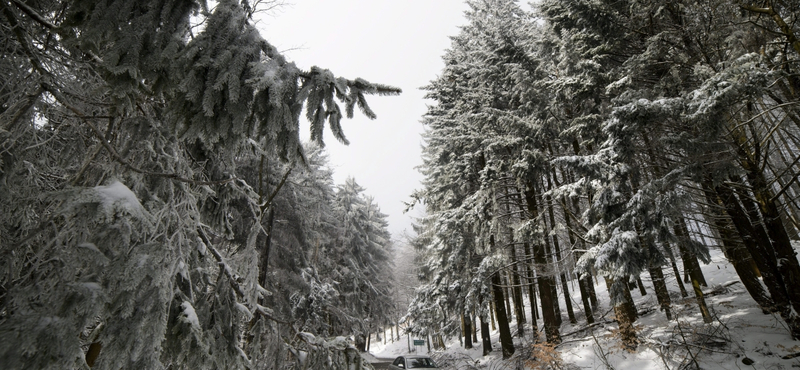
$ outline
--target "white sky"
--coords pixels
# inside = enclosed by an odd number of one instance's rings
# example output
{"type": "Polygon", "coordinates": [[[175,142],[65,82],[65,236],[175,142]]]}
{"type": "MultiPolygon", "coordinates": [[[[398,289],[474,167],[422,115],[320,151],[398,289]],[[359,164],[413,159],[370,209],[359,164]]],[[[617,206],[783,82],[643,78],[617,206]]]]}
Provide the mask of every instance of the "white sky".
{"type": "Polygon", "coordinates": [[[368,96],[368,102],[378,118],[372,122],[358,112],[353,120],[343,120],[343,129],[351,144],[346,147],[334,139],[327,129],[324,138],[337,185],[351,175],[374,198],[388,218],[393,235],[398,236],[405,230],[411,231],[411,218],[417,211],[403,214],[403,201],[409,201],[412,191],[421,187],[422,175],[414,168],[421,163],[421,117],[426,111],[424,92],[419,89],[437,76],[443,68],[441,57],[450,45],[449,37],[458,34],[458,26],[465,24],[463,14],[467,7],[462,0],[287,0],[287,5],[274,14],[262,18],[257,25],[263,37],[274,45],[301,68],[307,69],[314,65],[331,70],[335,75],[353,79],[357,77],[402,88],[403,95],[390,97],[368,96]]]}

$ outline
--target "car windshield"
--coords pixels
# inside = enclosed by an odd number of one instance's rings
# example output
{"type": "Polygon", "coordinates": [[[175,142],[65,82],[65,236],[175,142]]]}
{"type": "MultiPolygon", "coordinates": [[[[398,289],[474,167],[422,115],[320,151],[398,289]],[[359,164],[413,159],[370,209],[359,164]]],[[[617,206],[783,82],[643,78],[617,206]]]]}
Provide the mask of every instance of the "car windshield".
{"type": "Polygon", "coordinates": [[[436,367],[433,361],[429,358],[411,358],[409,359],[408,360],[408,368],[436,368],[436,367]]]}

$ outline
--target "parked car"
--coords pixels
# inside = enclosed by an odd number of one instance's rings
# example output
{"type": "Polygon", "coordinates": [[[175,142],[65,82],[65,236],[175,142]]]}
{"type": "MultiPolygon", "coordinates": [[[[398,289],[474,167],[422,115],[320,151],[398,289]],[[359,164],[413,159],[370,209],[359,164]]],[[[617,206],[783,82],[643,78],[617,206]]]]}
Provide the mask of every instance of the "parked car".
{"type": "Polygon", "coordinates": [[[430,357],[426,356],[414,355],[409,355],[405,356],[401,356],[397,357],[394,361],[389,367],[389,369],[405,369],[428,368],[438,368],[430,357]]]}

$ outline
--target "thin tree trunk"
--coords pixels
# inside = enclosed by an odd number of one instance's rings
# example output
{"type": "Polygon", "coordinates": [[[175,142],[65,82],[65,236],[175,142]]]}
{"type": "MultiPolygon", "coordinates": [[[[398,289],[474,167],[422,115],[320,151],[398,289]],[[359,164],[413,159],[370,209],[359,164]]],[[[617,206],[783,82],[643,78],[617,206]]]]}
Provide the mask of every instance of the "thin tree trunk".
{"type": "Polygon", "coordinates": [[[636,283],[639,289],[641,297],[642,296],[646,296],[647,294],[645,287],[640,277],[640,276],[637,275],[636,278],[636,283]]]}
{"type": "MultiPolygon", "coordinates": [[[[581,299],[588,325],[594,323],[593,310],[591,305],[589,296],[590,296],[588,288],[591,284],[591,278],[588,273],[584,277],[578,276],[577,277],[581,299]]],[[[566,197],[563,197],[562,209],[564,209],[565,219],[565,223],[567,228],[570,245],[575,246],[578,239],[576,236],[571,224],[570,218],[567,214],[567,209],[566,197]]],[[[576,259],[580,259],[582,253],[576,252],[576,259]]]]}
{"type": "MultiPolygon", "coordinates": [[[[511,276],[512,278],[512,292],[514,295],[514,311],[517,321],[517,326],[518,330],[517,333],[520,338],[524,336],[524,326],[525,320],[522,299],[521,286],[519,276],[517,273],[517,266],[516,262],[512,268],[511,276]]],[[[516,247],[513,243],[510,249],[512,261],[517,262],[516,251],[516,247]]]]}
{"type": "Polygon", "coordinates": [[[474,319],[474,317],[471,317],[470,319],[472,326],[471,324],[472,330],[472,339],[473,343],[477,343],[478,342],[477,333],[477,327],[476,322],[474,319]]]}
{"type": "MultiPolygon", "coordinates": [[[[699,264],[695,255],[689,251],[683,244],[679,242],[679,247],[681,250],[682,258],[684,261],[684,268],[692,269],[688,274],[691,280],[692,285],[699,308],[703,317],[704,322],[709,323],[713,320],[711,317],[702,292],[700,285],[704,285],[705,279],[701,282],[699,277],[703,277],[699,264]]],[[[683,218],[675,227],[675,233],[684,238],[688,238],[688,234],[686,232],[685,225],[682,227],[678,225],[683,225],[683,218]]]]}
{"type": "Polygon", "coordinates": [[[692,275],[692,284],[698,305],[700,309],[703,319],[705,323],[709,323],[713,322],[713,318],[711,317],[710,312],[706,304],[703,293],[700,286],[699,281],[692,275]]]}
{"type": "MultiPolygon", "coordinates": [[[[509,324],[506,308],[504,304],[504,294],[501,281],[500,272],[495,272],[492,276],[492,286],[494,294],[495,311],[497,318],[497,323],[499,328],[503,359],[506,359],[510,357],[514,354],[515,350],[509,324]]],[[[495,244],[494,235],[490,235],[489,241],[491,249],[495,251],[495,244]]]]}
{"type": "Polygon", "coordinates": [[[688,229],[683,218],[679,218],[674,227],[675,234],[683,241],[678,243],[681,255],[684,265],[684,272],[689,274],[690,279],[696,279],[700,285],[707,287],[707,283],[702,272],[699,262],[695,253],[688,248],[687,246],[690,240],[690,237],[688,233],[688,229]]]}
{"type": "Polygon", "coordinates": [[[686,289],[679,270],[675,261],[674,255],[670,252],[668,258],[669,256],[671,266],[674,274],[676,278],[681,294],[682,298],[688,297],[688,293],[686,289]]]}
{"type": "Polygon", "coordinates": [[[274,223],[275,217],[275,207],[270,207],[267,215],[266,236],[265,234],[266,239],[264,245],[261,256],[261,260],[259,266],[259,283],[263,286],[267,286],[266,278],[268,270],[269,262],[269,258],[271,250],[272,231],[274,223]]]}
{"type": "Polygon", "coordinates": [[[593,312],[598,312],[599,308],[599,305],[596,293],[595,286],[597,282],[596,271],[591,271],[591,275],[587,276],[587,282],[586,286],[589,296],[592,307],[593,312]],[[591,278],[594,277],[594,280],[591,278]]]}
{"type": "Polygon", "coordinates": [[[490,317],[491,327],[492,331],[497,330],[496,325],[496,321],[494,317],[494,312],[496,311],[495,306],[495,301],[496,301],[495,297],[494,290],[492,290],[492,301],[490,301],[490,317]]]}
{"type": "MultiPolygon", "coordinates": [[[[562,320],[560,307],[557,290],[557,281],[555,276],[547,276],[550,282],[549,284],[543,285],[539,282],[540,294],[547,286],[551,297],[548,303],[552,306],[554,313],[555,324],[558,328],[562,324],[562,320]]],[[[554,263],[552,251],[549,238],[545,237],[544,239],[545,243],[542,250],[545,266],[550,266],[554,263]]],[[[542,297],[542,305],[544,310],[545,301],[544,297],[542,297]]],[[[536,258],[534,258],[535,262],[536,258]]]]}
{"type": "MultiPolygon", "coordinates": [[[[535,342],[537,340],[538,330],[538,326],[537,322],[538,318],[536,294],[534,274],[533,270],[530,265],[531,264],[526,263],[525,265],[527,278],[527,283],[529,300],[530,304],[531,316],[532,328],[535,342]]],[[[524,243],[524,248],[526,256],[531,256],[530,245],[529,243],[524,243]]]]}
{"type": "Polygon", "coordinates": [[[503,287],[503,291],[505,304],[506,313],[510,314],[513,312],[510,300],[511,295],[512,296],[510,284],[510,280],[506,274],[502,274],[501,279],[503,287]]]}

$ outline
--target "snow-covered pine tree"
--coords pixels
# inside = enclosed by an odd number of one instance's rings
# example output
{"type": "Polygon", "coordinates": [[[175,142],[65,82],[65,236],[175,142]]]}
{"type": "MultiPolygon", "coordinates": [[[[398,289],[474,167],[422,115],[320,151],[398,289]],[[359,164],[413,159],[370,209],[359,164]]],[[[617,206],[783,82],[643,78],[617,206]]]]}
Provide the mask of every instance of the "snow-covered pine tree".
{"type": "Polygon", "coordinates": [[[381,213],[372,198],[363,194],[364,190],[353,178],[348,178],[345,183],[337,186],[334,202],[336,214],[341,220],[336,242],[329,252],[334,259],[331,274],[340,295],[340,306],[348,309],[354,317],[351,322],[341,324],[348,324],[356,338],[356,344],[363,352],[366,338],[373,330],[391,321],[392,295],[391,286],[390,259],[392,244],[385,213],[381,213]]]}
{"type": "MultiPolygon", "coordinates": [[[[749,232],[739,232],[742,240],[750,239],[761,227],[769,242],[751,243],[751,254],[763,255],[768,260],[783,259],[788,264],[761,265],[790,280],[795,274],[796,257],[789,252],[789,233],[778,209],[776,192],[783,187],[766,188],[768,173],[754,163],[775,163],[778,151],[764,150],[769,145],[782,146],[772,139],[776,132],[794,128],[763,117],[772,112],[777,116],[792,117],[792,104],[780,105],[774,97],[784,102],[793,100],[781,88],[791,79],[775,68],[777,56],[791,69],[794,64],[785,58],[785,51],[790,50],[792,30],[786,29],[779,39],[786,47],[780,51],[767,46],[768,34],[745,21],[748,6],[716,1],[664,3],[657,2],[637,2],[606,4],[593,2],[545,2],[542,8],[565,45],[581,53],[584,63],[579,60],[571,65],[593,67],[603,79],[591,80],[565,79],[569,81],[593,81],[595,102],[603,103],[594,122],[600,122],[595,151],[579,156],[564,156],[560,161],[580,170],[594,185],[605,184],[586,193],[595,201],[588,218],[597,241],[609,240],[583,260],[602,270],[632,274],[642,270],[646,263],[659,263],[671,254],[670,244],[677,244],[691,253],[702,256],[705,248],[691,239],[683,224],[692,207],[688,189],[696,189],[699,182],[708,190],[719,184],[718,191],[725,192],[726,183],[737,183],[738,195],[710,198],[712,205],[724,198],[730,217],[740,223],[767,221],[749,232]],[[736,209],[752,205],[748,217],[736,209]],[[727,53],[713,53],[723,44],[727,53]]],[[[770,283],[766,277],[794,337],[796,318],[789,308],[793,289],[781,291],[781,283],[770,283]]],[[[769,9],[789,9],[782,4],[769,9]]],[[[577,189],[580,184],[575,182],[569,189],[577,189]]],[[[771,11],[765,7],[751,10],[771,11]]]]}
{"type": "Polygon", "coordinates": [[[2,2],[0,9],[3,45],[0,66],[4,77],[0,89],[0,234],[0,287],[0,361],[8,369],[130,368],[302,368],[319,353],[326,359],[320,366],[332,368],[354,359],[344,343],[295,332],[283,339],[276,327],[292,327],[279,313],[258,303],[270,292],[259,286],[259,224],[237,225],[236,214],[250,220],[262,219],[259,189],[246,181],[237,166],[248,156],[258,158],[264,153],[297,162],[305,159],[298,135],[301,110],[305,103],[315,115],[311,132],[319,133],[326,121],[337,139],[344,140],[338,120],[358,107],[370,117],[374,116],[364,100],[364,94],[398,94],[400,89],[336,77],[322,68],[303,71],[283,58],[253,27],[247,2],[223,0],[210,9],[204,1],[160,1],[2,2]]]}

